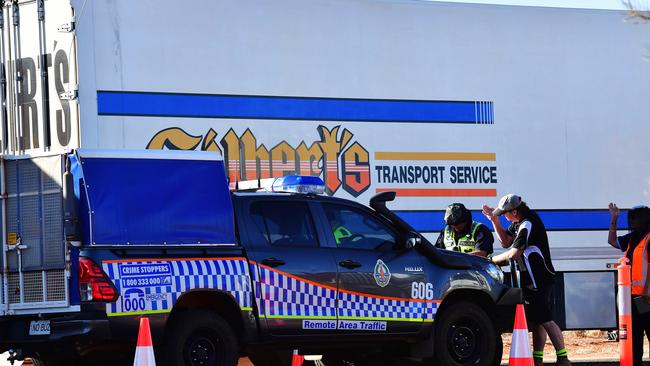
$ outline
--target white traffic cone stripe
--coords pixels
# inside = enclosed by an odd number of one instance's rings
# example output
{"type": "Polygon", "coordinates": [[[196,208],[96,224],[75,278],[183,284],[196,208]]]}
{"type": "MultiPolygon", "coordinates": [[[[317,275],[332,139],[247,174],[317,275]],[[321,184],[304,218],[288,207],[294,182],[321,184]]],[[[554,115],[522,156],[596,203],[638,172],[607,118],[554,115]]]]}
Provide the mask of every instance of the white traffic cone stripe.
{"type": "Polygon", "coordinates": [[[532,358],[532,352],[530,346],[528,334],[528,330],[518,329],[514,329],[512,336],[512,347],[510,353],[510,358],[532,358]]]}
{"type": "Polygon", "coordinates": [[[151,346],[138,346],[136,349],[134,362],[134,366],[155,366],[155,361],[153,347],[151,346]]]}

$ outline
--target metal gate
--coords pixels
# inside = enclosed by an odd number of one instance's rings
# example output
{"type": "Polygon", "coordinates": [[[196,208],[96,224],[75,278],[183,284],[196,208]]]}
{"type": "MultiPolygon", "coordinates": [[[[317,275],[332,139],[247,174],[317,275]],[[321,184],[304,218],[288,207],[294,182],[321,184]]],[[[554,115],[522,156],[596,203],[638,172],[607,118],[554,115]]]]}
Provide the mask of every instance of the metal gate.
{"type": "Polygon", "coordinates": [[[68,285],[70,274],[69,261],[64,233],[63,185],[64,157],[60,155],[27,158],[6,158],[2,159],[2,221],[3,233],[2,270],[2,314],[40,313],[70,310],[68,285]]]}

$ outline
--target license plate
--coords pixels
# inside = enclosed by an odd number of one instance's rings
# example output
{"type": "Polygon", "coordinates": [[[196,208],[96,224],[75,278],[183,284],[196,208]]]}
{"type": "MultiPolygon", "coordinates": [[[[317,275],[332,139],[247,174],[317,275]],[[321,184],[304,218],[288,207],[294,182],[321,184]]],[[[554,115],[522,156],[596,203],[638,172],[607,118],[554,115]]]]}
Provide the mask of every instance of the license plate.
{"type": "Polygon", "coordinates": [[[50,323],[49,319],[44,321],[30,321],[29,335],[50,335],[50,323]]]}

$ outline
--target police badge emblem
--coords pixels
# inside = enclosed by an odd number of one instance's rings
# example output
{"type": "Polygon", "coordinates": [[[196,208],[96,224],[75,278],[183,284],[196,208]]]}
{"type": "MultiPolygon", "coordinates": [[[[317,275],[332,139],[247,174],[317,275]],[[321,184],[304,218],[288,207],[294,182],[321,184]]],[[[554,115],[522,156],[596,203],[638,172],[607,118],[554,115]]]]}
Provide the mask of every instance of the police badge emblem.
{"type": "Polygon", "coordinates": [[[388,267],[382,260],[378,259],[374,268],[374,272],[373,276],[378,286],[383,287],[388,285],[391,277],[391,273],[388,267]]]}

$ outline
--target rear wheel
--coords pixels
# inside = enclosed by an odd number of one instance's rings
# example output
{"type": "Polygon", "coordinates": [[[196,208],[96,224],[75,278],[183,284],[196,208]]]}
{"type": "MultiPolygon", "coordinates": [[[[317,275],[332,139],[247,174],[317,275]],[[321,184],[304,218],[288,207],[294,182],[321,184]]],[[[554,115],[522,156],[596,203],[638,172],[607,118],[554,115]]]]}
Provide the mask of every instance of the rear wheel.
{"type": "Polygon", "coordinates": [[[163,352],[165,364],[184,366],[236,366],[238,358],[238,349],[236,336],[228,323],[218,315],[210,311],[200,309],[181,313],[175,317],[166,332],[165,346],[163,352]]]}
{"type": "Polygon", "coordinates": [[[497,356],[495,339],[499,336],[496,332],[492,322],[485,312],[478,306],[473,303],[462,301],[445,308],[437,317],[436,322],[434,352],[435,365],[464,366],[470,365],[481,366],[493,366],[497,356]]]}

